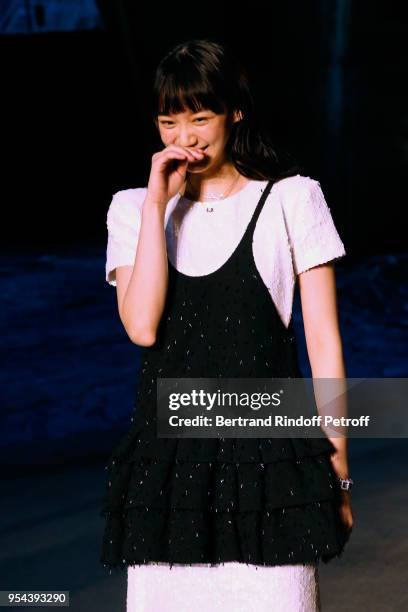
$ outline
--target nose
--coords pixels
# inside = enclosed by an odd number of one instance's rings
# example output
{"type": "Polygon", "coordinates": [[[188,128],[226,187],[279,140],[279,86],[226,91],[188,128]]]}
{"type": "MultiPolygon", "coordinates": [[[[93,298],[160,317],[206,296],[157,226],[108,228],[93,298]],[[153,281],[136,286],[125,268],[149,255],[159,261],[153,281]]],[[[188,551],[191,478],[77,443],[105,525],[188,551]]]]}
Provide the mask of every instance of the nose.
{"type": "Polygon", "coordinates": [[[188,147],[193,147],[197,146],[197,139],[194,135],[194,134],[189,131],[189,128],[186,129],[180,128],[178,140],[178,144],[181,146],[188,147]]]}

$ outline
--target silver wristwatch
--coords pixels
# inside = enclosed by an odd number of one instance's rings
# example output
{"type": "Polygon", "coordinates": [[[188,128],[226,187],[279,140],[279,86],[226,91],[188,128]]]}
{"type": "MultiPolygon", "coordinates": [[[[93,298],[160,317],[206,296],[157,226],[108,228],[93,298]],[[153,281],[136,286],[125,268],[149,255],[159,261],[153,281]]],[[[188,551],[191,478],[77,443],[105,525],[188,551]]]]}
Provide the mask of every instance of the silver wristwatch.
{"type": "Polygon", "coordinates": [[[350,490],[352,487],[354,483],[354,482],[352,479],[348,478],[344,479],[340,478],[337,479],[339,480],[341,489],[346,490],[350,490]]]}

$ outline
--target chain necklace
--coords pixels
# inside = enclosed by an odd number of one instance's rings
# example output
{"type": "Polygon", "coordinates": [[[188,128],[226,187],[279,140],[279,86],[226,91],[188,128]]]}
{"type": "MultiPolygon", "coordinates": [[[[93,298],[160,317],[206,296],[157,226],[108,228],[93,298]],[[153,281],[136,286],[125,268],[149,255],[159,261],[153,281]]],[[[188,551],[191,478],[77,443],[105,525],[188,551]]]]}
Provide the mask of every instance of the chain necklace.
{"type": "MultiPolygon", "coordinates": [[[[217,193],[210,192],[206,196],[206,200],[214,201],[219,200],[225,199],[231,191],[235,184],[241,176],[238,172],[237,175],[232,182],[230,186],[227,190],[220,194],[215,194],[217,193]]],[[[213,212],[215,208],[207,206],[206,207],[206,212],[213,212]]],[[[180,193],[179,191],[180,195],[183,195],[180,193]]]]}

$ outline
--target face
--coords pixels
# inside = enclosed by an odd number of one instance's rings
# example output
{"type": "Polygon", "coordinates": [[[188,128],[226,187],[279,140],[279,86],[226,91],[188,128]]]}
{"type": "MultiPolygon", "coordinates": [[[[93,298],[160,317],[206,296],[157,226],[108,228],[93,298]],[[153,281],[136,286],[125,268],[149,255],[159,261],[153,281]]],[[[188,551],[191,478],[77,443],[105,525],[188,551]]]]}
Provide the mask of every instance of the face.
{"type": "Polygon", "coordinates": [[[241,113],[235,113],[232,119],[226,114],[217,114],[210,110],[202,110],[198,112],[194,112],[188,109],[181,113],[167,115],[159,114],[157,118],[157,124],[162,142],[166,147],[172,144],[187,147],[205,149],[205,155],[202,160],[190,162],[188,166],[188,172],[199,173],[218,167],[225,162],[225,147],[228,140],[231,128],[231,122],[241,119],[241,113]]]}

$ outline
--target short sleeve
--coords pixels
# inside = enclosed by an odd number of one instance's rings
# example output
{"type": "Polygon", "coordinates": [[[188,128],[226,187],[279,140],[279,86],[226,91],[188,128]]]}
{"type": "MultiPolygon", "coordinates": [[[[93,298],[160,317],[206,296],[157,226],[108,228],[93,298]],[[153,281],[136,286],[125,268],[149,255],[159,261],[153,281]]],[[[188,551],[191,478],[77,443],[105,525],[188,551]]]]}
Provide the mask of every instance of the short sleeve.
{"type": "Polygon", "coordinates": [[[346,254],[344,245],[335,226],[329,207],[326,201],[319,182],[308,177],[298,177],[303,179],[298,186],[298,191],[293,199],[293,210],[290,218],[289,237],[292,253],[294,269],[296,275],[318,265],[341,258],[346,254]]]}
{"type": "Polygon", "coordinates": [[[106,223],[108,231],[108,237],[107,241],[105,279],[111,285],[116,287],[116,267],[127,265],[133,266],[136,253],[137,246],[141,222],[141,207],[144,197],[144,188],[122,190],[114,194],[107,213],[106,223]]]}

